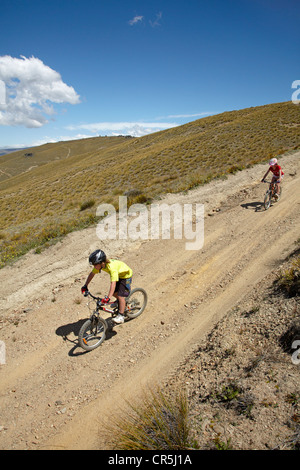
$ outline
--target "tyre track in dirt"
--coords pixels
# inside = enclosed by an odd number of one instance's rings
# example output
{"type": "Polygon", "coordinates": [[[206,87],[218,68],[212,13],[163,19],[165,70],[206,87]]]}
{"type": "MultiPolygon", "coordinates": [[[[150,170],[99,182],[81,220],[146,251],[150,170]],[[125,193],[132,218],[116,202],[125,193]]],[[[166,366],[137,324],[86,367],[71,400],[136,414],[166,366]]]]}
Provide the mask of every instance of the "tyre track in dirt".
{"type": "MultiPolygon", "coordinates": [[[[282,200],[266,211],[257,210],[266,186],[256,184],[265,167],[247,170],[224,181],[218,181],[184,195],[168,195],[164,202],[204,202],[206,211],[204,247],[196,252],[185,251],[184,240],[158,240],[133,243],[107,242],[103,245],[108,253],[119,254],[134,270],[134,286],[145,287],[150,298],[145,313],[137,319],[114,328],[112,334],[97,350],[86,354],[76,346],[76,334],[88,313],[85,302],[75,303],[88,271],[86,259],[88,254],[98,243],[95,237],[95,229],[74,233],[60,244],[39,255],[29,254],[17,263],[0,271],[0,283],[6,296],[1,304],[3,321],[0,336],[7,345],[7,364],[0,367],[0,448],[32,449],[39,448],[85,449],[106,448],[105,433],[99,437],[98,430],[104,429],[111,416],[126,406],[125,400],[137,399],[142,391],[150,385],[167,380],[186,355],[193,351],[205,333],[293,250],[293,243],[299,236],[299,153],[282,159],[286,173],[282,200]]],[[[94,292],[107,292],[108,277],[98,276],[93,282],[94,292]]]]}

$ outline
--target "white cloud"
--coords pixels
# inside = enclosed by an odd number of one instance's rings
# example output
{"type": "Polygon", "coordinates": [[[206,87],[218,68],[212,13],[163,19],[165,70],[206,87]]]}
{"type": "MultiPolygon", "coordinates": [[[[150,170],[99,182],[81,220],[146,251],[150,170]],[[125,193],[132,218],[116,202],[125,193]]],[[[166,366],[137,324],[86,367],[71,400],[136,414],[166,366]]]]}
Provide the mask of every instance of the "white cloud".
{"type": "Polygon", "coordinates": [[[95,136],[84,134],[78,134],[76,135],[71,135],[55,137],[50,137],[46,136],[40,139],[33,141],[30,145],[26,145],[29,147],[33,147],[38,146],[49,143],[53,143],[76,140],[90,138],[95,136]]]}
{"type": "MultiPolygon", "coordinates": [[[[160,20],[162,19],[162,12],[158,12],[160,13],[157,13],[154,21],[149,20],[149,23],[152,28],[158,27],[161,26],[160,20]]],[[[127,22],[132,26],[144,20],[144,16],[140,15],[141,16],[137,15],[134,17],[129,21],[127,22]]]]}
{"type": "Polygon", "coordinates": [[[151,19],[149,22],[152,28],[156,27],[161,26],[160,21],[162,17],[162,12],[160,12],[156,14],[156,18],[152,23],[151,19]]]}
{"type": "Polygon", "coordinates": [[[76,92],[73,87],[67,85],[63,82],[59,73],[44,64],[40,59],[33,57],[27,58],[22,55],[20,59],[9,56],[0,56],[0,80],[6,84],[6,95],[5,100],[0,100],[0,125],[13,126],[24,126],[30,128],[35,128],[40,127],[47,123],[47,116],[52,116],[55,112],[52,103],[63,103],[78,104],[80,101],[79,96],[76,92]]]}
{"type": "Polygon", "coordinates": [[[167,118],[186,118],[199,117],[209,115],[215,114],[215,112],[201,112],[203,113],[189,114],[184,114],[172,115],[168,115],[167,118]]]}
{"type": "Polygon", "coordinates": [[[100,123],[81,124],[83,125],[69,126],[66,128],[69,130],[76,130],[81,129],[86,130],[95,134],[99,133],[103,135],[131,135],[137,137],[167,129],[177,127],[178,124],[174,123],[170,123],[164,122],[160,123],[156,122],[98,122],[100,123]]]}
{"type": "Polygon", "coordinates": [[[131,25],[137,24],[138,22],[142,21],[144,17],[142,16],[136,16],[128,22],[131,25]]]}

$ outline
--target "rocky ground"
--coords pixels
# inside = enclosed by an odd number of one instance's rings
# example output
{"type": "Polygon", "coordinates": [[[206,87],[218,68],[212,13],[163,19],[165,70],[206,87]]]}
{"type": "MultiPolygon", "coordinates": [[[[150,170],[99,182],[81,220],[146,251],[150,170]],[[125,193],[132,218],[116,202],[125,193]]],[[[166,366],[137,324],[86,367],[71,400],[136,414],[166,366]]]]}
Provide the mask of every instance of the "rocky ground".
{"type": "MultiPolygon", "coordinates": [[[[235,449],[291,449],[299,433],[299,366],[291,361],[291,351],[285,351],[279,341],[299,314],[298,298],[277,297],[272,290],[272,283],[282,265],[295,249],[295,242],[299,237],[300,210],[299,199],[299,152],[280,158],[285,174],[282,199],[265,212],[261,206],[266,186],[259,182],[266,170],[266,165],[259,165],[183,194],[169,194],[162,200],[169,204],[205,204],[204,245],[195,251],[186,250],[186,239],[108,240],[100,242],[94,227],[70,234],[62,241],[40,253],[31,252],[12,265],[0,270],[0,339],[6,345],[6,362],[0,366],[0,449],[110,449],[110,443],[99,438],[99,428],[105,431],[107,424],[119,409],[125,409],[127,400],[134,404],[145,388],[156,383],[172,383],[179,372],[188,390],[194,427],[201,447],[231,447],[235,449]],[[87,353],[79,347],[77,339],[80,326],[90,314],[86,301],[79,292],[90,270],[87,260],[89,253],[99,246],[111,257],[117,257],[127,262],[134,272],[133,286],[146,288],[149,298],[147,308],[140,317],[110,330],[106,340],[97,350],[87,353]]],[[[94,294],[107,295],[110,279],[104,274],[94,278],[90,289],[94,294]]]]}
{"type": "Polygon", "coordinates": [[[278,277],[290,266],[294,258],[292,257],[258,283],[249,295],[222,318],[194,352],[181,365],[176,375],[187,388],[194,432],[201,449],[287,450],[300,448],[300,356],[300,310],[299,293],[291,298],[278,288],[278,277]]]}

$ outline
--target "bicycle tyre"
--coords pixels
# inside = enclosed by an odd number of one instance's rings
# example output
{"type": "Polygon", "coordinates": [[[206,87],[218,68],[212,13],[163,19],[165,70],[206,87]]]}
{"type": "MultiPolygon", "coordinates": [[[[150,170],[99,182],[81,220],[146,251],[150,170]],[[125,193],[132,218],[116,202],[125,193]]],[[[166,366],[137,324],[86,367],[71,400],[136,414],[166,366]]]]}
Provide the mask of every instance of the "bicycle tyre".
{"type": "Polygon", "coordinates": [[[265,210],[268,210],[271,204],[271,202],[272,194],[270,190],[269,189],[266,193],[264,200],[264,206],[265,210]]]}
{"type": "Polygon", "coordinates": [[[100,344],[104,341],[106,336],[107,324],[105,320],[101,318],[98,318],[97,325],[93,325],[93,323],[90,319],[85,322],[82,326],[79,332],[78,336],[78,340],[79,344],[84,350],[89,351],[93,350],[100,346],[100,344]]]}
{"type": "Polygon", "coordinates": [[[138,317],[145,310],[147,303],[148,298],[145,290],[141,288],[136,288],[132,290],[130,294],[126,300],[126,308],[125,315],[130,319],[132,319],[138,317]]]}

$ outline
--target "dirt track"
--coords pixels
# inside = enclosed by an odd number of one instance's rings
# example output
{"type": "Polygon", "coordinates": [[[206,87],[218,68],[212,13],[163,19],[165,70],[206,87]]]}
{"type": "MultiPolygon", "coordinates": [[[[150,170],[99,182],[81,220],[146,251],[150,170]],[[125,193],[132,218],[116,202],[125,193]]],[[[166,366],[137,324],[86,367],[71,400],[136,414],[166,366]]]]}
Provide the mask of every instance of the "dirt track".
{"type": "MultiPolygon", "coordinates": [[[[230,176],[227,180],[219,180],[183,195],[168,195],[163,202],[200,203],[205,204],[205,239],[203,248],[198,251],[185,251],[185,240],[161,240],[137,242],[108,241],[101,245],[108,255],[119,257],[128,263],[134,270],[134,286],[145,287],[149,296],[149,303],[143,315],[137,319],[116,327],[101,347],[87,354],[78,347],[76,339],[80,326],[89,314],[85,299],[81,298],[80,289],[89,271],[87,255],[100,244],[94,228],[71,234],[62,242],[39,254],[30,253],[13,265],[0,270],[0,339],[6,343],[6,364],[0,367],[0,449],[104,449],[107,445],[97,434],[116,409],[126,406],[124,400],[134,399],[148,385],[167,379],[186,355],[193,350],[199,341],[210,328],[293,250],[295,240],[299,238],[300,207],[299,190],[299,153],[279,159],[285,172],[282,199],[267,211],[260,209],[266,185],[258,184],[266,169],[266,164],[230,176]]],[[[110,282],[106,273],[94,278],[90,288],[92,292],[106,294],[110,282]]]]}

